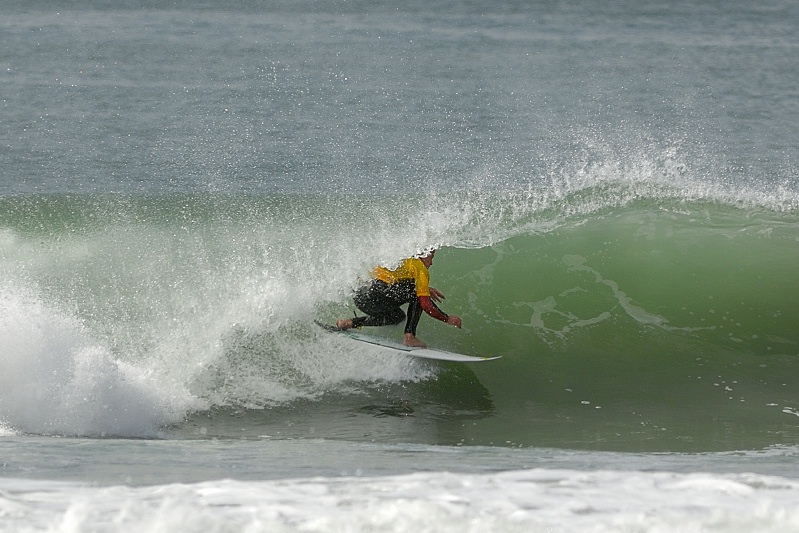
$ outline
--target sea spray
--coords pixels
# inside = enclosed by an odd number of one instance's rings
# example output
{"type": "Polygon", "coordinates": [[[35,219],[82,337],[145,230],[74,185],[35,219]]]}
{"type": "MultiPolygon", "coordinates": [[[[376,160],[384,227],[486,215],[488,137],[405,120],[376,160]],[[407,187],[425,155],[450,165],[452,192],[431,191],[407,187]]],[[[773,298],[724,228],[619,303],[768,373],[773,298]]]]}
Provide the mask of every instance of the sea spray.
{"type": "Polygon", "coordinates": [[[32,290],[18,287],[6,282],[0,288],[0,418],[4,426],[25,433],[71,435],[94,435],[155,436],[161,427],[181,421],[187,409],[200,407],[201,403],[179,386],[161,381],[145,369],[116,360],[105,346],[94,341],[79,319],[46,303],[32,290]]]}

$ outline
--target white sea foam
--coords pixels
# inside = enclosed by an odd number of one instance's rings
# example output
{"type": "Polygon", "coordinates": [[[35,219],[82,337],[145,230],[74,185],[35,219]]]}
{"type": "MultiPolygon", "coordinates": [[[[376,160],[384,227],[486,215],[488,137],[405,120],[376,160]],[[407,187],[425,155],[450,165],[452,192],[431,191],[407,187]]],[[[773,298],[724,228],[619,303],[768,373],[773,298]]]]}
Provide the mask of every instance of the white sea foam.
{"type": "Polygon", "coordinates": [[[143,369],[116,359],[107,348],[92,339],[78,319],[47,304],[32,291],[7,284],[0,286],[0,423],[17,431],[43,434],[114,435],[137,436],[153,435],[161,425],[179,421],[195,400],[178,386],[161,383],[143,369]]]}
{"type": "Polygon", "coordinates": [[[131,488],[123,486],[105,487],[0,479],[0,532],[144,531],[223,532],[231,531],[384,532],[609,532],[629,531],[666,532],[706,531],[791,533],[799,530],[799,482],[754,474],[731,475],[559,470],[538,469],[489,474],[455,474],[440,472],[373,478],[318,478],[262,482],[224,481],[131,488]]]}

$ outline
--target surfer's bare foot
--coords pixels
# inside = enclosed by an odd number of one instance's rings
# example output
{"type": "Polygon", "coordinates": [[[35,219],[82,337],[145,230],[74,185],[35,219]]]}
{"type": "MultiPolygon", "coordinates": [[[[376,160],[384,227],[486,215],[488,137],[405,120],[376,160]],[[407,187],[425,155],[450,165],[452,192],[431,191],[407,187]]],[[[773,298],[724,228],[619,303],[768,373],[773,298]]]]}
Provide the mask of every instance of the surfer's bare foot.
{"type": "Polygon", "coordinates": [[[340,330],[344,331],[345,330],[351,329],[353,326],[353,321],[350,319],[339,319],[336,323],[336,327],[340,330]]]}
{"type": "Polygon", "coordinates": [[[420,340],[410,333],[406,333],[404,337],[403,344],[407,346],[412,347],[426,348],[426,344],[420,340]]]}

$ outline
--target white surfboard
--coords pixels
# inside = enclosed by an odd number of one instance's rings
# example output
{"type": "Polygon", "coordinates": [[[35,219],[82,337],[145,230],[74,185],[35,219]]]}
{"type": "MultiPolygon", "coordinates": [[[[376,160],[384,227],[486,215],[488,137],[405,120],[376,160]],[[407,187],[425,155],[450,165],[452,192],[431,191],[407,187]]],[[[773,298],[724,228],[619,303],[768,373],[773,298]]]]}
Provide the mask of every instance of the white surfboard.
{"type": "Polygon", "coordinates": [[[398,352],[410,356],[443,361],[462,362],[466,363],[481,362],[499,359],[502,356],[485,357],[471,356],[429,348],[425,348],[411,347],[379,337],[364,334],[356,330],[340,330],[333,326],[316,322],[321,327],[330,332],[345,336],[353,340],[373,345],[394,353],[398,352]]]}

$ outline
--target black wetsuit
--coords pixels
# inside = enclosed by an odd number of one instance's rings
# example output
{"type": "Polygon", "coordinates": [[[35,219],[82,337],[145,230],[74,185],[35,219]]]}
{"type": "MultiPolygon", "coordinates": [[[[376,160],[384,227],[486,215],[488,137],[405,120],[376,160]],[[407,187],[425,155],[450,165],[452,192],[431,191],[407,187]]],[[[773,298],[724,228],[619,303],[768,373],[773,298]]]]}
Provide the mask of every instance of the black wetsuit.
{"type": "Polygon", "coordinates": [[[357,317],[353,319],[353,326],[357,327],[366,326],[379,326],[399,324],[407,315],[399,306],[408,303],[408,308],[405,332],[416,335],[416,331],[422,312],[422,307],[416,294],[415,284],[413,280],[406,280],[390,285],[380,280],[371,280],[370,282],[358,289],[354,297],[354,304],[368,316],[357,317]]]}

